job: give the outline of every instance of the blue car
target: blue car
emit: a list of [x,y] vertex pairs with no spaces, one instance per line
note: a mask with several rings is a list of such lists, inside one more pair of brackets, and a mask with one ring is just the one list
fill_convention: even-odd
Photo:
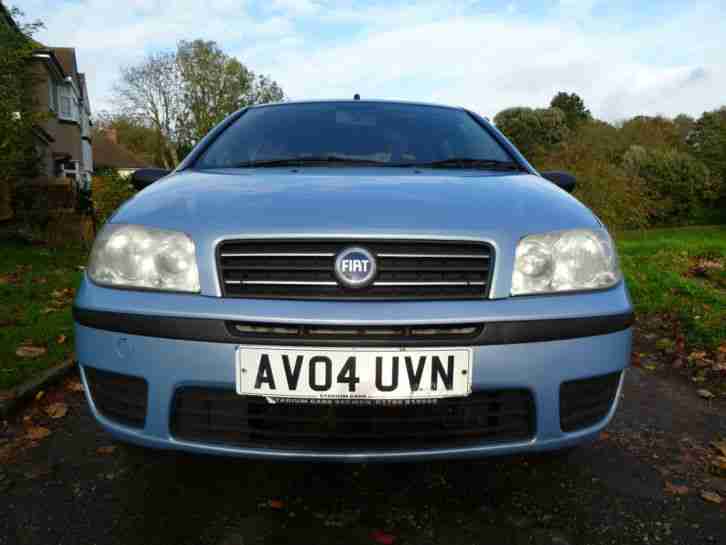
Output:
[[612,239],[598,217],[571,195],[575,180],[565,173],[539,173],[490,122],[466,109],[415,103],[352,100],[271,104],[244,108],[215,127],[174,171],[141,170],[132,179],[143,190],[123,205],[98,235],[74,307],[77,354],[90,408],[100,425],[119,440],[153,448],[236,456],[310,460],[381,461],[468,457],[564,449],[595,439],[615,412],[631,349],[633,310]]

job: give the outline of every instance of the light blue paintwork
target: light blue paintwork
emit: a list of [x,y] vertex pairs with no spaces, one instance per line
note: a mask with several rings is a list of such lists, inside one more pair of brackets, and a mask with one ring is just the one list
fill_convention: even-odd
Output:
[[[185,231],[195,242],[200,273],[201,294],[193,295],[122,290],[101,287],[83,279],[75,304],[82,308],[149,315],[326,324],[390,324],[461,323],[603,316],[631,311],[631,303],[624,283],[600,292],[509,298],[516,242],[528,234],[575,228],[602,228],[598,219],[579,201],[540,176],[535,170],[521,174],[468,170],[326,167],[286,169],[232,169],[202,172],[183,168],[139,193],[112,218],[113,223],[129,223]],[[149,382],[149,412],[144,430],[127,429],[100,416],[89,398],[94,417],[118,438],[146,446],[233,455],[349,460],[413,459],[505,453],[567,447],[593,438],[606,425],[616,408],[598,425],[575,433],[563,433],[559,426],[558,390],[562,381],[600,375],[627,367],[631,345],[631,330],[577,339],[523,344],[474,347],[473,388],[524,387],[534,392],[537,414],[537,436],[530,442],[449,449],[384,452],[300,452],[240,449],[176,441],[169,433],[169,409],[174,389],[186,384],[234,387],[235,345],[151,338],[103,331],[76,325],[77,352],[80,364],[143,377]],[[490,300],[412,302],[308,301],[222,299],[215,263],[215,245],[225,238],[331,237],[356,239],[378,237],[479,240],[490,242],[497,250]],[[126,339],[124,349],[119,348],[119,340]]]

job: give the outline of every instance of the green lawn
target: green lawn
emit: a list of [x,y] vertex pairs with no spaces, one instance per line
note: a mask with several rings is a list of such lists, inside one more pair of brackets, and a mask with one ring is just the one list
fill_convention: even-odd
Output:
[[[70,358],[73,351],[73,337],[71,311],[73,292],[78,285],[82,274],[78,267],[85,264],[86,252],[79,248],[52,249],[13,241],[0,241],[0,390],[11,388],[39,372]],[[20,357],[16,353],[20,345],[33,347],[25,352],[47,352],[37,357]]]
[[[679,320],[690,348],[714,349],[726,341],[726,226],[718,227],[695,227],[622,233],[616,237],[622,264],[637,311],[641,315],[672,314]],[[72,294],[69,290],[77,287],[81,277],[80,265],[85,265],[86,251],[80,248],[53,249],[16,242],[0,241],[0,390],[15,386],[34,374],[71,357],[73,346],[71,311]],[[15,353],[23,345],[45,349],[47,353],[35,358],[20,357]]]
[[726,340],[726,226],[710,227],[693,227],[622,233],[616,237],[623,268],[638,314],[672,314],[680,321],[689,346],[710,349],[714,349]]

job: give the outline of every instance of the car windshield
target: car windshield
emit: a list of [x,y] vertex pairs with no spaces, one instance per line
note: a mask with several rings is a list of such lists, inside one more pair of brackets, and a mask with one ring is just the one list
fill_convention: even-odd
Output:
[[250,109],[231,125],[213,142],[196,163],[196,168],[206,169],[300,165],[314,165],[429,166],[433,168],[477,168],[519,170],[519,166],[490,133],[465,111],[442,107],[406,104],[365,102],[361,101],[272,105]]

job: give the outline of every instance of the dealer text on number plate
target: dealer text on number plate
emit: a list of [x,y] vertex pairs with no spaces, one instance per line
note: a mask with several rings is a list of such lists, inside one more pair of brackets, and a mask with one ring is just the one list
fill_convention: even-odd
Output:
[[350,349],[275,347],[256,347],[242,346],[237,349],[236,373],[237,391],[240,395],[325,399],[416,399],[449,397],[469,395],[471,390],[471,348],[425,349]]

